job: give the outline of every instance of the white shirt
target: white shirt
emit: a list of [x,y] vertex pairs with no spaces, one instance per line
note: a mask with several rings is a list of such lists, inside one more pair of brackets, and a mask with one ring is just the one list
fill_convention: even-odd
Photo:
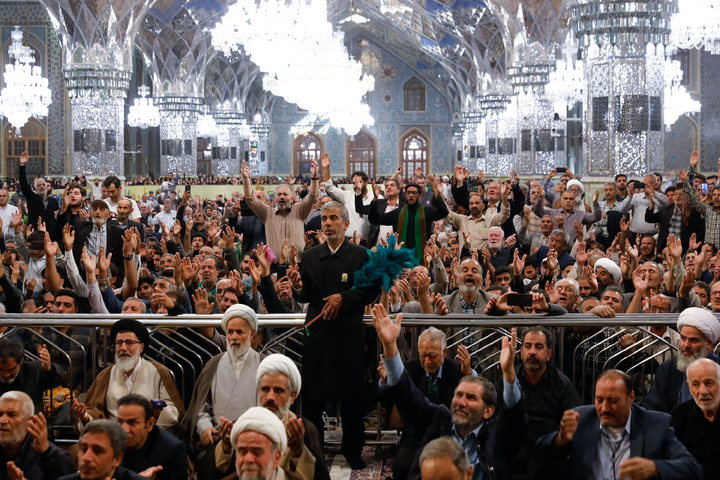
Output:
[[[326,189],[326,193],[336,201],[343,203],[348,211],[350,223],[346,232],[346,236],[352,237],[355,231],[361,235],[363,239],[367,239],[369,228],[369,223],[367,216],[358,214],[355,207],[355,196],[356,194],[354,190],[344,190],[334,185],[331,179],[325,182]],[[374,197],[370,185],[362,202],[365,206],[369,205]]]
[[149,224],[155,224],[160,223],[170,228],[174,226],[176,218],[177,212],[173,210],[168,213],[163,210],[150,219]]
[[[393,233],[393,227],[389,225],[380,225],[379,230],[378,237],[376,245],[382,245],[382,240],[385,240],[388,234]],[[398,197],[394,206],[393,206],[388,202],[387,207],[386,205],[385,213],[391,212],[399,207],[400,202]]]
[[[138,206],[135,200],[124,197],[126,199],[130,201],[132,205],[132,210],[129,216],[129,220],[136,220],[142,217]],[[110,212],[117,213],[117,208],[118,204],[113,202],[110,197],[103,200],[108,204]]]
[[10,240],[14,239],[14,230],[12,227],[13,216],[19,209],[9,203],[4,208],[0,207],[0,219],[2,219],[2,232],[5,239]]

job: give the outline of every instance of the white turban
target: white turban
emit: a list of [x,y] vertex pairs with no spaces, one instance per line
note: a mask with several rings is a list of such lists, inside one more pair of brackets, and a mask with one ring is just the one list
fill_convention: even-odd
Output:
[[248,306],[243,304],[235,304],[228,308],[221,321],[221,325],[224,331],[227,332],[227,325],[231,319],[239,317],[245,319],[253,331],[257,333],[258,327],[258,317],[254,310]]
[[714,314],[702,308],[694,307],[688,307],[678,316],[677,327],[679,332],[683,326],[688,326],[696,328],[704,334],[711,343],[716,343],[720,337],[720,323]]
[[571,179],[573,180],[568,181],[566,185],[566,190],[568,190],[569,191],[571,186],[575,185],[579,187],[584,195],[585,191],[583,184],[580,181],[576,179]]
[[268,437],[273,444],[278,446],[281,452],[285,452],[287,445],[287,437],[285,428],[281,420],[271,411],[263,407],[251,407],[242,414],[233,425],[230,438],[234,449],[237,445],[237,437],[242,433],[246,431],[251,431],[259,433]]
[[611,260],[607,258],[602,258],[597,260],[594,266],[594,272],[597,273],[597,268],[601,267],[608,271],[613,277],[614,281],[616,284],[620,281],[622,277],[622,273],[619,267],[616,263]]
[[256,375],[256,383],[259,385],[263,376],[267,374],[284,374],[288,379],[288,384],[290,391],[295,391],[299,394],[301,387],[301,375],[295,363],[286,356],[281,354],[271,354],[262,360],[258,367]]

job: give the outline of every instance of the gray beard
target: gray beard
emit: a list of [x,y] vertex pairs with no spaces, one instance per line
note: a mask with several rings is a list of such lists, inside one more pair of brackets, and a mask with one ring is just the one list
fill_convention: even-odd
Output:
[[277,208],[279,211],[283,211],[291,209],[292,206],[290,204],[284,203],[279,203],[277,204]]
[[463,283],[458,288],[461,294],[461,295],[465,295],[467,296],[472,295],[476,295],[478,292],[478,288],[475,286],[470,286]]
[[691,356],[687,356],[681,353],[677,356],[677,370],[681,372],[685,373],[691,364],[696,360],[707,357],[708,352],[703,349],[703,350]]

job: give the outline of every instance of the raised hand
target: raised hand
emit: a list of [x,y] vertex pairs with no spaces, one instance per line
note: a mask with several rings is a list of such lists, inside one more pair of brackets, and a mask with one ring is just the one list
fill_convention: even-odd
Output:
[[43,454],[49,447],[47,422],[42,412],[38,412],[37,414],[32,416],[28,419],[27,426],[28,433],[33,437],[33,447],[36,453]]
[[83,422],[86,423],[90,421],[90,417],[87,413],[87,408],[85,404],[77,401],[77,399],[73,397],[73,400],[71,410],[74,416],[79,419]]
[[694,169],[696,168],[700,161],[700,156],[698,152],[697,151],[693,151],[690,157],[690,167]]
[[464,375],[472,375],[471,356],[466,346],[461,344],[458,347],[456,358],[460,362],[461,370]]
[[447,315],[449,313],[449,309],[441,294],[437,292],[433,300],[437,314],[441,316]]
[[330,168],[331,163],[329,155],[327,153],[323,153],[320,158],[322,168]]
[[65,251],[72,251],[74,244],[75,236],[75,232],[71,225],[67,224],[63,227],[62,235]]
[[59,251],[59,247],[57,243],[52,241],[50,237],[49,233],[45,232],[44,244],[46,256],[51,258],[55,256]]
[[300,290],[303,288],[303,284],[299,270],[299,266],[295,265],[288,266],[287,275],[291,282],[294,289],[296,290]]
[[503,374],[504,379],[509,383],[513,383],[516,377],[514,363],[517,352],[517,332],[516,328],[511,328],[511,337],[504,336],[502,340],[502,348],[500,356],[500,364]]
[[29,156],[27,151],[23,151],[20,156],[20,166],[24,166],[28,163],[29,159]]
[[394,357],[397,353],[397,346],[396,342],[402,330],[401,325],[402,313],[397,314],[395,323],[390,319],[385,308],[382,304],[375,304],[373,307],[373,324],[380,340],[383,345],[385,358],[389,358]]
[[526,254],[520,257],[519,250],[515,249],[513,255],[513,271],[514,275],[518,277],[522,276],[527,256]]
[[192,296],[192,299],[195,306],[195,311],[197,314],[204,315],[211,314],[213,310],[215,303],[209,303],[208,297],[208,293],[204,289],[198,288]]

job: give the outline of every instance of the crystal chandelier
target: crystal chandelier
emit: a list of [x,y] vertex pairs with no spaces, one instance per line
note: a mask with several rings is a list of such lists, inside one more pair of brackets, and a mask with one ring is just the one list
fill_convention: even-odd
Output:
[[720,54],[720,0],[678,0],[678,12],[671,18],[671,30],[670,43],[678,48],[687,49],[699,49],[703,48],[707,51],[714,54]]
[[199,116],[197,122],[197,137],[211,137],[216,136],[219,130],[218,126],[214,118],[207,111]]
[[160,123],[160,113],[158,107],[154,105],[152,98],[149,98],[150,91],[149,87],[145,85],[138,86],[138,94],[141,98],[136,98],[133,105],[130,107],[127,121],[129,126],[143,129],[151,127],[157,127]]
[[555,104],[555,111],[564,111],[568,105],[572,105],[576,103],[584,100],[585,85],[586,85],[583,60],[577,59],[578,45],[570,33],[563,46],[563,59],[556,62],[556,69],[549,74],[549,82],[545,87],[545,94],[548,99]]
[[290,103],[294,103],[313,114],[328,120],[336,128],[344,129],[350,135],[357,133],[362,126],[375,124],[368,107],[362,103],[364,95],[374,88],[374,77],[362,75],[362,64],[348,57],[342,32],[333,32],[332,24],[327,21],[327,0],[272,0],[257,3],[253,0],[240,0],[229,7],[229,12],[213,31],[213,46],[227,53],[242,48],[265,75],[263,79],[263,88],[283,98]]
[[8,49],[9,58],[15,62],[6,64],[4,76],[5,82],[5,87],[0,94],[0,109],[14,127],[19,128],[23,126],[30,117],[46,117],[48,113],[48,107],[51,102],[51,92],[46,78],[41,77],[41,70],[39,66],[34,66],[35,60],[31,48],[22,44],[23,33],[17,25],[12,33],[12,43]]
[[664,122],[668,131],[672,125],[676,122],[679,117],[687,113],[698,113],[701,109],[701,104],[692,98],[685,88],[681,83],[683,75],[680,62],[676,60],[665,59],[665,80],[664,103]]

